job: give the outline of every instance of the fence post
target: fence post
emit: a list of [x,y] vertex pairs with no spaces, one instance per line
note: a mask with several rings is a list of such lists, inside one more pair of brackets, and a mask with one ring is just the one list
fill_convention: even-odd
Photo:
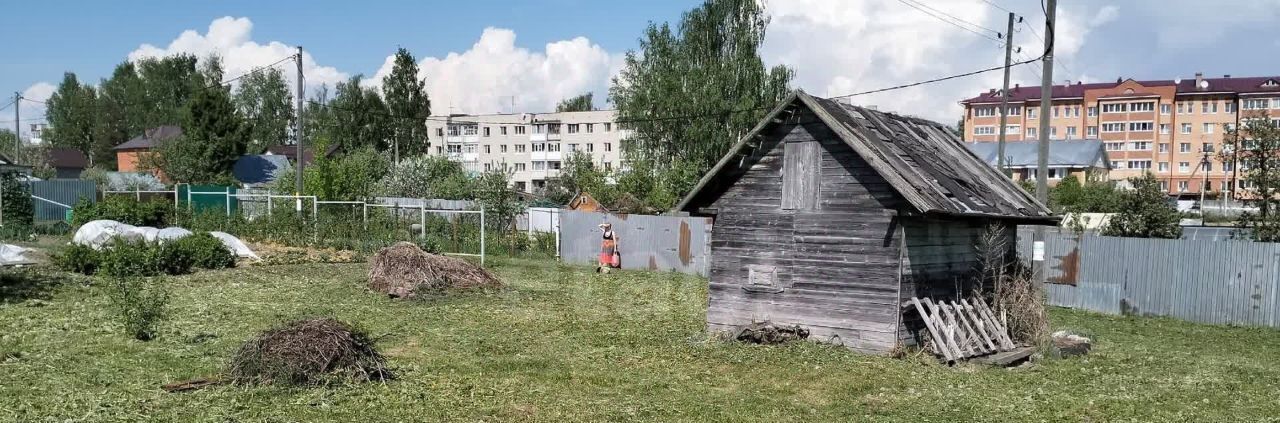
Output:
[[267,196],[267,205],[268,209],[267,211],[268,216],[271,216],[273,207],[272,196],[273,195],[269,194]]
[[367,233],[368,227],[368,215],[367,217],[368,203],[366,202],[362,202],[362,214],[363,228]]
[[485,264],[485,240],[486,236],[485,225],[485,209],[482,205],[480,216],[480,228],[481,232],[480,245],[480,250],[481,266],[483,267]]
[[420,238],[425,240],[426,226],[426,222],[425,213],[426,209],[425,202],[421,202],[419,207],[420,209]]
[[230,188],[229,186],[225,188],[225,192],[226,216],[230,218],[231,212],[231,199]]
[[141,200],[141,195],[140,187],[135,187],[135,189],[136,201],[140,202]]
[[559,258],[561,257],[561,226],[560,211],[556,210],[554,214],[554,221],[555,243],[556,257]]

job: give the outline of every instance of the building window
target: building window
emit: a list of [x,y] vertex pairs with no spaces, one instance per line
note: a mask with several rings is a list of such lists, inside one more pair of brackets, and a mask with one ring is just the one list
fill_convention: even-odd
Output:
[[1021,126],[1019,125],[1006,125],[1006,133],[1009,134],[1019,134],[1021,131]]
[[976,107],[974,110],[974,117],[991,117],[996,115],[996,106],[987,106],[985,107]]
[[1080,106],[1075,106],[1072,108],[1073,112],[1073,117],[1080,117]]
[[570,152],[573,152],[577,150],[577,148],[578,144],[574,143],[570,143],[567,145],[569,153]]
[[1125,103],[1114,103],[1110,104],[1102,104],[1102,113],[1123,113],[1127,111]]
[[1091,106],[1087,108],[1087,115],[1090,117],[1096,117],[1098,114],[1098,108],[1095,106]]
[[1188,181],[1179,181],[1178,184],[1178,189],[1180,192],[1184,192],[1189,190],[1189,186]]
[[436,152],[438,153],[436,154],[443,154],[443,147],[437,146]]
[[603,165],[605,170],[607,171],[612,170],[612,163],[610,162],[604,162]]
[[1212,134],[1214,129],[1214,124],[1212,123],[1204,123],[1202,129],[1204,134]]
[[465,153],[474,154],[476,153],[477,149],[475,144],[468,144],[464,145],[464,151]]
[[1192,130],[1192,125],[1189,123],[1182,123],[1181,126],[1181,133],[1184,134],[1190,134]]
[[604,150],[605,152],[609,152],[612,151],[611,148],[611,143],[606,143],[608,142],[604,143]]
[[1037,137],[1038,128],[1028,127],[1026,130],[1026,134],[1025,134],[1028,139],[1033,139]]
[[586,152],[593,152],[594,148],[594,144],[592,143],[587,143],[586,146]]
[[1147,141],[1136,141],[1130,143],[1130,149],[1133,151],[1150,151],[1151,146],[1150,145],[1151,143]]
[[1162,173],[1167,173],[1169,170],[1169,163],[1167,162],[1159,162],[1158,167],[1158,171]]
[[606,132],[611,132],[612,130],[612,123],[607,122],[603,124],[603,131]]
[[464,135],[471,136],[477,135],[478,131],[478,126],[474,125],[466,125],[463,127],[464,131]]
[[1226,101],[1224,104],[1224,112],[1227,113],[1235,113],[1236,111],[1236,103],[1233,101]]
[[1170,124],[1165,124],[1163,123],[1159,125],[1159,130],[1160,134],[1169,134],[1171,133],[1171,129]]
[[548,160],[547,165],[548,170],[560,170],[561,168],[561,162],[559,161],[549,161]]
[[1211,142],[1207,142],[1202,145],[1202,152],[1205,153],[1210,153],[1214,152],[1214,144]]
[[1089,137],[1097,137],[1098,135],[1098,127],[1096,126],[1088,126],[1086,129],[1086,136]]
[[483,148],[485,154],[490,154],[491,152],[491,146],[489,145],[484,145]]
[[561,145],[558,143],[549,143],[547,147],[547,151],[552,152],[557,152],[561,151]]
[[490,137],[491,135],[491,128],[489,127],[484,127],[483,130],[483,136],[486,137]]
[[1049,134],[1050,139],[1057,137],[1057,127],[1050,127],[1050,136]]
[[974,135],[991,135],[995,134],[995,130],[994,126],[974,126]]
[[515,145],[515,152],[518,153],[522,153],[526,152],[526,145],[524,144],[519,144]]
[[527,168],[527,164],[525,163],[515,163],[514,166],[515,171],[525,171]]
[[532,170],[537,171],[546,170],[546,162],[544,161],[533,161],[532,164]]
[[588,133],[593,133],[594,131],[594,124],[592,123],[589,123],[585,124],[585,132]]
[[1121,122],[1116,123],[1104,123],[1101,125],[1103,133],[1123,132],[1125,128],[1125,123]]
[[1123,169],[1125,166],[1125,162],[1121,161],[1111,161],[1111,168],[1116,169]]
[[1161,180],[1160,183],[1160,189],[1163,191],[1168,191],[1169,184],[1167,180]]
[[1077,134],[1077,127],[1071,126],[1066,128],[1066,138],[1068,139],[1072,139],[1076,138]]
[[1055,105],[1052,109],[1052,117],[1057,119],[1060,115],[1060,107]]
[[1010,106],[1006,108],[1007,116],[1020,116],[1021,114],[1021,107],[1011,106]]
[[1163,115],[1169,115],[1171,112],[1171,105],[1166,103],[1164,103],[1160,105],[1160,113]]
[[493,170],[493,168],[492,163],[485,163],[484,165],[484,169],[486,172],[489,171]]
[[1182,142],[1184,143],[1180,143],[1180,148],[1179,152],[1182,153],[1190,153],[1191,151],[1191,143]]
[[462,146],[459,144],[449,144],[451,145],[447,145],[447,151],[450,153],[461,153],[462,151]]
[[1161,153],[1168,153],[1169,151],[1169,143],[1160,143],[1158,146],[1158,152]]
[[436,128],[437,137],[444,137],[444,128]]
[[526,134],[526,126],[521,125],[513,127],[515,131],[514,131],[516,135],[521,135]]
[[1244,99],[1243,102],[1243,110],[1256,110],[1267,109],[1270,103],[1269,99]]
[[1202,113],[1207,114],[1213,113],[1217,113],[1217,101],[1203,101],[1202,104]]
[[502,144],[501,146],[500,144],[500,153],[507,153],[508,151],[508,147],[506,144]]
[[1188,162],[1179,162],[1178,167],[1179,174],[1180,173],[1188,173],[1190,170],[1190,163]]
[[1108,142],[1104,144],[1107,151],[1123,151],[1124,146],[1124,142]]
[[1038,114],[1038,109],[1034,108],[1029,108],[1027,109],[1027,113],[1026,115],[1028,119],[1036,119]]
[[1222,170],[1225,172],[1230,172],[1234,171],[1234,163],[1229,161],[1223,163]]
[[1152,160],[1128,160],[1128,168],[1133,169],[1148,170],[1151,168]]
[[508,130],[507,126],[500,126],[500,135],[506,136],[507,134],[508,136]]
[[570,134],[575,134],[579,132],[579,124],[568,124],[567,127],[567,132]]
[[1152,131],[1153,127],[1152,122],[1129,122],[1129,132],[1148,132]]
[[1201,171],[1206,172],[1211,172],[1213,167],[1211,162],[1207,161],[1203,161],[1201,165]]
[[1129,112],[1150,112],[1154,110],[1154,102],[1134,102],[1129,104]]

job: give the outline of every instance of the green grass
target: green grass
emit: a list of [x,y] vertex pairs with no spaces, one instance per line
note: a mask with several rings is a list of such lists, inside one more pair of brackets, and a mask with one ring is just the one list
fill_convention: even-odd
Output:
[[[608,275],[543,262],[521,261],[501,263],[495,270],[511,287],[498,293],[455,295],[428,302],[393,301],[364,290],[364,264],[329,264],[250,267],[171,278],[174,315],[153,342],[131,341],[108,315],[102,289],[75,278],[54,287],[39,283],[0,292],[0,421],[608,421],[631,420],[666,421],[1257,421],[1280,417],[1280,334],[1274,330],[1196,325],[1165,319],[1108,317],[1066,310],[1053,310],[1053,328],[1073,328],[1095,337],[1095,351],[1086,358],[1044,361],[1026,368],[945,367],[923,358],[895,359],[861,355],[836,347],[810,343],[775,346],[740,345],[707,339],[702,330],[707,293],[702,279],[664,273],[619,272]],[[308,315],[327,315],[358,323],[374,335],[400,378],[391,382],[308,389],[222,386],[186,393],[164,393],[162,384],[216,373],[243,340],[283,320]],[[0,283],[22,282],[10,277]]]

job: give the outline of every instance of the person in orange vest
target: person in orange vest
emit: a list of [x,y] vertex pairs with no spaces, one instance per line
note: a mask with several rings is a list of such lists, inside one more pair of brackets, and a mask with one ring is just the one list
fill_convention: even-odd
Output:
[[610,223],[603,223],[598,226],[602,231],[602,238],[601,249],[597,271],[606,273],[612,268],[620,268],[620,253],[617,247],[618,238]]

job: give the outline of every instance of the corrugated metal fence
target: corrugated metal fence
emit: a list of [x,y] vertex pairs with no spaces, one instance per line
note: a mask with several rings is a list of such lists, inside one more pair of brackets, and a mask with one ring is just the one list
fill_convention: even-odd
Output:
[[34,220],[38,222],[47,221],[58,221],[65,220],[69,207],[73,207],[82,199],[95,203],[97,199],[96,184],[92,181],[73,179],[52,179],[54,180],[32,181],[26,182],[31,192],[34,209]]
[[[1280,244],[1239,241],[1207,241],[1104,237],[1092,235],[1077,236],[1065,233],[1046,234],[1045,253],[1049,304],[1115,314],[1158,315],[1205,323],[1280,327]],[[1031,242],[1028,236],[1020,239],[1019,248],[1024,257],[1031,257]]]
[[707,276],[709,267],[711,222],[709,218],[689,217],[615,214],[561,210],[559,216],[562,260],[569,263],[593,265],[598,261],[601,243],[601,232],[597,225],[610,222],[619,239],[618,247],[622,257],[622,268],[627,269],[652,270],[668,270]]

